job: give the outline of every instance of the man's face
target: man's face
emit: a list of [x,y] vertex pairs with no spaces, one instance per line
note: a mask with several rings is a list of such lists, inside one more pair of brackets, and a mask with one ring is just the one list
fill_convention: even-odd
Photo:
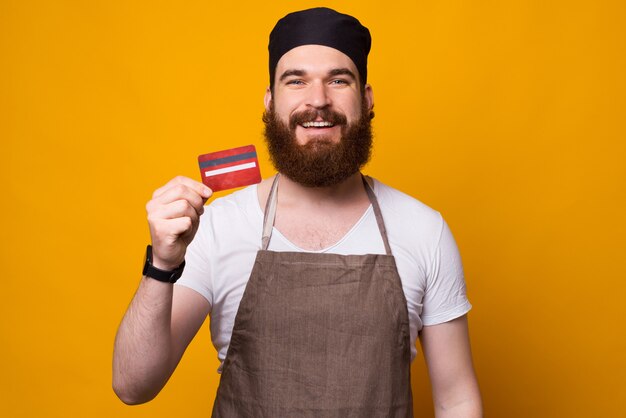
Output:
[[[362,99],[366,102],[367,108],[371,109],[373,102],[371,87],[367,84],[362,98],[358,71],[350,58],[336,49],[319,45],[304,45],[291,50],[282,56],[277,64],[273,92],[268,89],[265,100],[266,109],[269,109],[269,102],[273,101],[275,114],[285,123],[289,123],[291,116],[304,112],[311,113],[315,110],[329,109],[344,115],[348,124],[357,121],[361,115]],[[321,117],[317,117],[316,122],[327,122],[323,125],[298,123],[294,130],[299,144],[303,145],[315,138],[324,137],[336,142],[340,139],[341,127],[337,124],[331,125]]]
[[278,61],[273,91],[268,90],[265,97],[266,111],[264,118],[266,125],[266,135],[272,160],[278,170],[293,180],[311,187],[329,186],[337,183],[358,171],[369,159],[371,144],[371,109],[373,105],[372,93],[370,85],[362,87],[358,79],[358,72],[351,59],[339,51],[328,47],[316,45],[307,45],[292,49]]

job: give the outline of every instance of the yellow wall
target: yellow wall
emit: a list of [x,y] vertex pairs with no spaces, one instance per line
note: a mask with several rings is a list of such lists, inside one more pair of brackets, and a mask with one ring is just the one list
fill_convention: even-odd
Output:
[[[626,317],[624,260],[626,251],[626,64],[626,4],[622,1],[511,1],[486,2],[330,1],[325,4],[358,16],[374,33],[369,73],[376,97],[376,153],[366,172],[415,196],[444,213],[456,236],[464,258],[469,294],[475,307],[470,316],[474,355],[488,417],[618,417],[626,411]],[[199,179],[196,155],[254,142],[261,151],[264,176],[272,174],[261,135],[262,96],[267,82],[267,36],[277,18],[292,10],[320,4],[312,1],[222,2],[30,1],[4,0],[0,2],[0,167],[3,191],[0,209],[2,298],[0,305],[0,415],[8,417],[208,417],[218,379],[216,355],[205,324],[168,386],[154,402],[140,407],[125,407],[110,390],[111,351],[115,330],[139,280],[147,234],[144,205],[154,189],[178,173]],[[422,358],[413,369],[417,417],[433,414]]]

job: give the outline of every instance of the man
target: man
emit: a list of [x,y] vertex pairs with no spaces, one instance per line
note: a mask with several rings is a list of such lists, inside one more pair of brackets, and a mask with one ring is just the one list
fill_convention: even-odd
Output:
[[[373,91],[367,80],[367,58],[371,41],[369,31],[354,18],[322,7],[289,14],[279,21],[270,36],[270,86],[266,92],[264,121],[270,154],[279,174],[204,207],[212,191],[192,179],[178,177],[156,191],[147,208],[152,244],[140,286],[119,328],[115,344],[113,382],[117,395],[128,404],[147,402],[161,390],[206,316],[210,313],[212,339],[219,353],[222,374],[213,412],[216,417],[288,417],[297,416],[412,417],[410,364],[415,355],[415,340],[419,334],[431,378],[437,417],[481,417],[481,402],[471,360],[466,314],[469,309],[459,257],[452,235],[439,214],[414,199],[359,173],[370,156]],[[176,286],[171,284],[185,267]]]

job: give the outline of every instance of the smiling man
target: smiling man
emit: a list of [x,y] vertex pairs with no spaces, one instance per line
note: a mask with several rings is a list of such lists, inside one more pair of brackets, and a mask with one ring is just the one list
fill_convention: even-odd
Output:
[[279,20],[269,38],[270,84],[265,95],[265,132],[271,159],[280,174],[204,206],[212,191],[189,178],[177,177],[155,192],[147,207],[152,242],[140,286],[118,330],[114,351],[113,384],[117,395],[129,405],[149,401],[162,389],[206,316],[210,314],[212,339],[221,361],[221,379],[213,410],[214,417],[409,417],[413,415],[410,369],[419,336],[428,367],[437,417],[481,417],[480,396],[472,364],[466,315],[469,309],[460,259],[454,239],[440,214],[401,192],[361,174],[360,170],[371,156],[373,92],[367,81],[367,58],[371,43],[370,33],[356,18],[325,8],[318,8],[292,13]]
[[371,87],[360,82],[358,72],[352,60],[339,50],[324,45],[301,45],[290,50],[280,57],[275,70],[279,80],[266,92],[265,105],[268,110],[264,116],[266,127],[266,136],[272,161],[279,172],[300,184],[312,187],[323,187],[337,184],[357,172],[369,159],[372,141],[371,124],[373,100]]

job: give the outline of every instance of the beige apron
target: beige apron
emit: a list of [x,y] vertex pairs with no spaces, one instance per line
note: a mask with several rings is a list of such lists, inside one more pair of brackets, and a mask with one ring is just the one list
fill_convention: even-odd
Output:
[[297,252],[276,252],[267,250],[275,218],[277,175],[266,204],[262,243],[238,310],[213,410],[213,417],[277,418],[284,417],[413,417],[410,376],[410,338],[407,305],[376,197],[364,178],[364,185],[373,208],[386,251],[384,255],[349,255]]

